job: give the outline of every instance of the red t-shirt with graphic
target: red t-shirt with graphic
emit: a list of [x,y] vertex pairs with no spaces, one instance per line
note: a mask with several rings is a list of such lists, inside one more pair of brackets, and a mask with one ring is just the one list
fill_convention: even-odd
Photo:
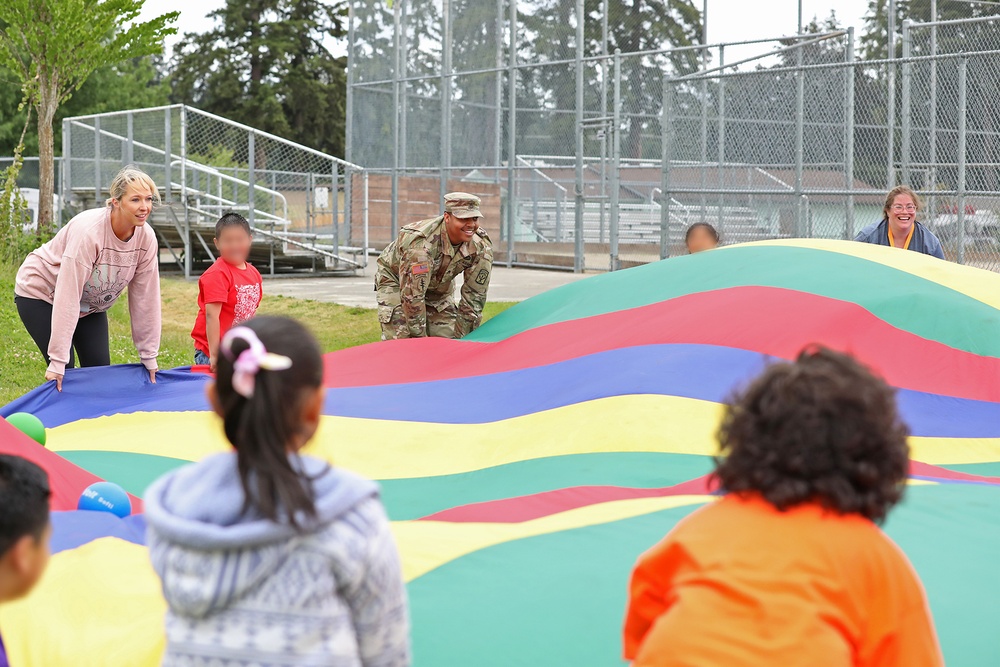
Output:
[[248,262],[245,269],[240,269],[219,258],[199,279],[198,315],[191,335],[195,342],[195,347],[206,355],[210,355],[206,327],[206,303],[221,303],[220,324],[220,336],[225,334],[229,329],[250,319],[254,316],[263,294],[261,273]]

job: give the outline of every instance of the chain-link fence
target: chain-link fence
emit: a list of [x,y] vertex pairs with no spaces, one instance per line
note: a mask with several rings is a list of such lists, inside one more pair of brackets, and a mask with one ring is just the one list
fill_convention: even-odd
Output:
[[881,219],[885,191],[898,183],[911,185],[928,199],[922,219],[942,238],[948,258],[1000,270],[999,212],[1000,118],[987,96],[1000,84],[1000,33],[993,19],[903,25],[901,60],[857,61],[853,29],[731,44],[662,49],[669,35],[656,32],[657,21],[620,3],[433,0],[351,0],[347,159],[378,171],[383,188],[372,240],[386,244],[399,226],[440,210],[440,197],[449,189],[469,190],[491,200],[484,219],[502,262],[579,269],[612,269],[684,252],[683,236],[689,225],[703,220],[719,228],[725,243],[784,237],[852,238],[862,227]]
[[151,224],[167,253],[188,276],[216,258],[212,242],[215,222],[228,210],[244,215],[256,231],[252,259],[268,271],[351,271],[365,266],[367,242],[367,173],[353,164],[240,124],[187,106],[170,106],[70,118],[63,120],[62,190],[76,209],[102,205],[113,177],[124,164],[137,164],[159,185],[164,205],[153,212]]

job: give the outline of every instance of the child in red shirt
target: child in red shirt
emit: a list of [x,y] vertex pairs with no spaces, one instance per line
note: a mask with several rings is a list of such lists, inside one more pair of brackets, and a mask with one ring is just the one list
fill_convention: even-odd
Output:
[[223,215],[217,223],[214,242],[220,256],[216,261],[199,279],[198,315],[191,334],[195,344],[195,365],[209,365],[212,372],[216,371],[220,340],[229,329],[253,318],[259,305],[263,294],[261,273],[247,261],[252,243],[252,230],[247,220],[239,214],[230,212]]
[[726,496],[682,520],[664,540],[640,557],[632,576],[624,633],[624,654],[635,666],[764,667],[780,666],[871,667],[938,667],[944,665],[921,583],[904,554],[876,525],[902,497],[908,469],[907,429],[899,419],[892,390],[852,358],[824,349],[803,352],[795,363],[773,364],[729,406],[719,431],[721,454],[714,472]]

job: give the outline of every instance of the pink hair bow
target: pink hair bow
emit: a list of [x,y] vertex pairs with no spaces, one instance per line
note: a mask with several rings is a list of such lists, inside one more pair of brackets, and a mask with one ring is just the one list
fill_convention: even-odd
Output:
[[[234,369],[232,381],[233,389],[238,393],[248,399],[254,396],[256,376],[261,369],[273,371],[285,370],[292,366],[292,362],[289,357],[268,352],[254,331],[247,327],[235,327],[225,334],[222,341],[223,352],[228,359],[233,360]],[[249,346],[234,359],[232,348],[233,344],[236,339],[245,341]]]

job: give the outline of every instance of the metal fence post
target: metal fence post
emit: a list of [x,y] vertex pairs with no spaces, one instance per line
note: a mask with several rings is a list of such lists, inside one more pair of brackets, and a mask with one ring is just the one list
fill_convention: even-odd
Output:
[[797,60],[798,68],[796,72],[796,110],[794,124],[795,135],[794,140],[795,160],[794,173],[794,188],[796,200],[796,235],[800,237],[808,235],[806,231],[806,214],[803,196],[804,149],[804,103],[805,87],[804,56],[801,38],[797,44]]
[[515,168],[516,156],[517,71],[517,0],[509,0],[509,42],[508,65],[508,115],[507,130],[508,134],[507,179],[507,268],[512,267],[514,261],[516,212],[515,184],[516,174]]
[[[701,131],[700,137],[701,191],[707,190],[708,130],[708,80],[704,75],[701,82]],[[701,221],[707,221],[707,204],[704,192],[700,196],[700,209]],[[709,50],[705,48],[702,52],[703,64],[703,71],[708,69]]]
[[855,176],[855,73],[855,38],[854,27],[849,27],[848,32],[846,77],[845,106],[845,183],[848,192],[846,209],[845,230],[845,239],[849,240],[853,238],[855,231],[854,208],[855,202],[853,193]]
[[932,193],[928,198],[928,212],[932,219],[936,216],[936,205],[934,193],[937,187],[937,176],[936,172],[937,156],[937,29],[936,23],[937,19],[937,0],[931,0],[930,54],[931,54],[929,80],[929,145],[928,150],[930,166],[927,175],[930,182],[923,186]]
[[126,112],[126,137],[124,162],[131,165],[134,161],[133,115],[131,110]]
[[609,224],[610,270],[615,271],[620,268],[619,259],[619,231],[620,213],[619,208],[620,186],[620,145],[621,123],[621,84],[620,49],[616,49],[613,62],[614,77],[613,90],[613,118],[611,126],[612,133],[612,167],[610,177],[610,211]]
[[895,152],[895,133],[896,93],[895,88],[896,70],[894,62],[896,58],[895,49],[895,36],[896,4],[895,0],[889,0],[888,6],[887,57],[887,110],[886,114],[887,122],[887,138],[886,142],[887,152],[886,190],[890,190],[896,185],[894,156]]
[[[345,158],[347,162],[353,162],[353,98],[355,58],[354,54],[355,38],[355,23],[354,0],[348,0],[348,63],[346,75],[345,126]],[[353,212],[353,173],[345,170],[345,181],[344,185],[345,199],[345,221],[348,225],[352,244],[354,239]],[[363,256],[367,264],[367,226],[365,226],[365,239],[363,249]]]
[[499,184],[500,176],[499,169],[502,157],[502,106],[503,46],[503,0],[497,0],[496,4],[495,47],[495,64],[496,68],[494,86],[495,112],[494,119],[494,153],[493,164],[497,167],[496,180]]
[[393,147],[393,161],[391,177],[391,193],[390,197],[391,221],[391,227],[390,240],[394,238],[399,228],[398,219],[398,203],[400,144],[399,109],[400,67],[400,19],[401,3],[396,1],[393,5],[394,28],[393,33],[393,73],[392,104],[393,108],[392,125]]
[[[345,118],[345,144],[344,149],[346,161],[353,163],[353,109],[355,54],[355,15],[354,6],[355,0],[348,0],[348,39],[346,81]],[[349,184],[345,183],[345,187],[349,189]]]
[[661,176],[660,195],[661,199],[660,234],[660,258],[663,259],[669,256],[670,214],[670,167],[672,135],[671,128],[673,87],[668,75],[664,75],[660,118],[661,126]]
[[558,243],[562,233],[562,217],[565,206],[565,190],[563,189],[558,191],[559,200],[556,204],[555,233],[555,239]]
[[255,157],[255,135],[252,131],[248,133],[247,145],[248,147],[248,174],[247,178],[248,186],[248,220],[251,226],[254,227],[255,217]]
[[958,163],[957,188],[958,255],[957,260],[960,265],[965,263],[965,211],[967,143],[967,75],[968,57],[963,55],[958,64],[958,83],[959,91],[957,127],[958,136],[957,159]]
[[[725,80],[723,67],[725,62],[725,46],[719,45],[719,77],[717,91],[718,102],[717,107],[717,145],[718,179],[720,191],[725,187],[724,173],[725,155]],[[724,236],[725,219],[724,215],[725,195],[720,193],[718,201],[717,223],[720,236]]]
[[164,157],[164,164],[165,174],[164,181],[165,195],[164,200],[167,204],[171,203],[172,181],[171,167],[172,157],[172,138],[171,115],[172,107],[168,106],[164,111],[164,142],[165,146]]
[[362,199],[363,241],[364,248],[365,264],[366,267],[368,262],[367,258],[369,246],[369,172],[365,170],[362,174]]
[[578,273],[583,271],[585,267],[584,210],[585,203],[584,192],[584,130],[583,126],[584,116],[584,73],[582,60],[584,56],[584,0],[577,0],[576,7],[575,84],[576,88],[575,111],[575,128],[576,132],[575,151],[575,190],[574,253],[574,271]]
[[73,132],[73,127],[70,123],[68,118],[63,118],[63,138],[62,183],[60,191],[61,198],[68,201],[73,187],[71,178],[72,174],[70,170],[73,159],[73,146],[72,142]]
[[[306,227],[305,228],[306,233],[311,233],[314,228],[317,209],[315,205],[316,181],[315,174],[310,170],[305,176],[305,195],[304,202]],[[271,182],[268,186],[273,192],[274,188],[275,175],[271,172]],[[268,197],[272,203],[271,212],[274,215],[274,196]]]
[[340,235],[340,227],[339,216],[340,212],[339,193],[339,171],[337,163],[331,160],[332,171],[331,178],[332,182],[331,193],[331,200],[332,216],[334,253],[339,255]]
[[100,116],[94,118],[95,155],[94,160],[94,166],[95,172],[94,176],[95,198],[95,205],[100,207],[101,189],[101,141]]
[[[608,8],[608,0],[602,0],[601,7],[601,55],[604,56],[601,61],[601,84],[600,88],[601,102],[601,118],[608,118],[608,70],[609,58],[608,45],[609,41]],[[606,219],[607,209],[604,197],[608,185],[607,174],[608,140],[607,131],[601,131],[600,190],[602,197],[598,200],[599,212],[599,227],[598,242],[603,244],[605,237]]]
[[442,201],[448,190],[448,181],[450,177],[451,159],[451,105],[452,71],[452,28],[451,5],[450,0],[444,0],[442,9],[444,42],[442,48],[443,65],[441,80],[441,163],[440,200]]
[[911,56],[911,27],[913,22],[909,19],[905,19],[902,24],[902,55],[904,60],[902,64],[901,103],[901,159],[902,183],[912,187],[910,172],[911,158],[911,137],[912,127],[911,104],[912,64],[908,60]]
[[533,226],[537,230],[539,208],[539,199],[540,193],[539,189],[540,173],[537,169],[532,172],[532,214]]
[[[68,119],[62,120],[62,139],[63,137],[62,152],[63,156],[62,163],[62,181],[60,203],[60,209],[70,198],[72,194],[72,175],[71,171],[72,155],[72,145],[71,141],[72,131],[72,126]],[[61,227],[62,218],[60,214],[59,223],[57,226]]]
[[406,28],[407,0],[399,0],[400,10],[399,29],[399,69],[400,73],[399,82],[400,91],[399,122],[399,165],[405,174],[407,166],[408,106],[407,78],[408,74],[407,63],[408,44]]
[[187,107],[182,105],[180,109],[180,134],[181,170],[180,193],[183,208],[184,226],[184,236],[183,240],[184,252],[184,270],[185,278],[190,278],[192,270],[191,252],[192,248],[190,229],[190,214],[188,202],[187,183]]

